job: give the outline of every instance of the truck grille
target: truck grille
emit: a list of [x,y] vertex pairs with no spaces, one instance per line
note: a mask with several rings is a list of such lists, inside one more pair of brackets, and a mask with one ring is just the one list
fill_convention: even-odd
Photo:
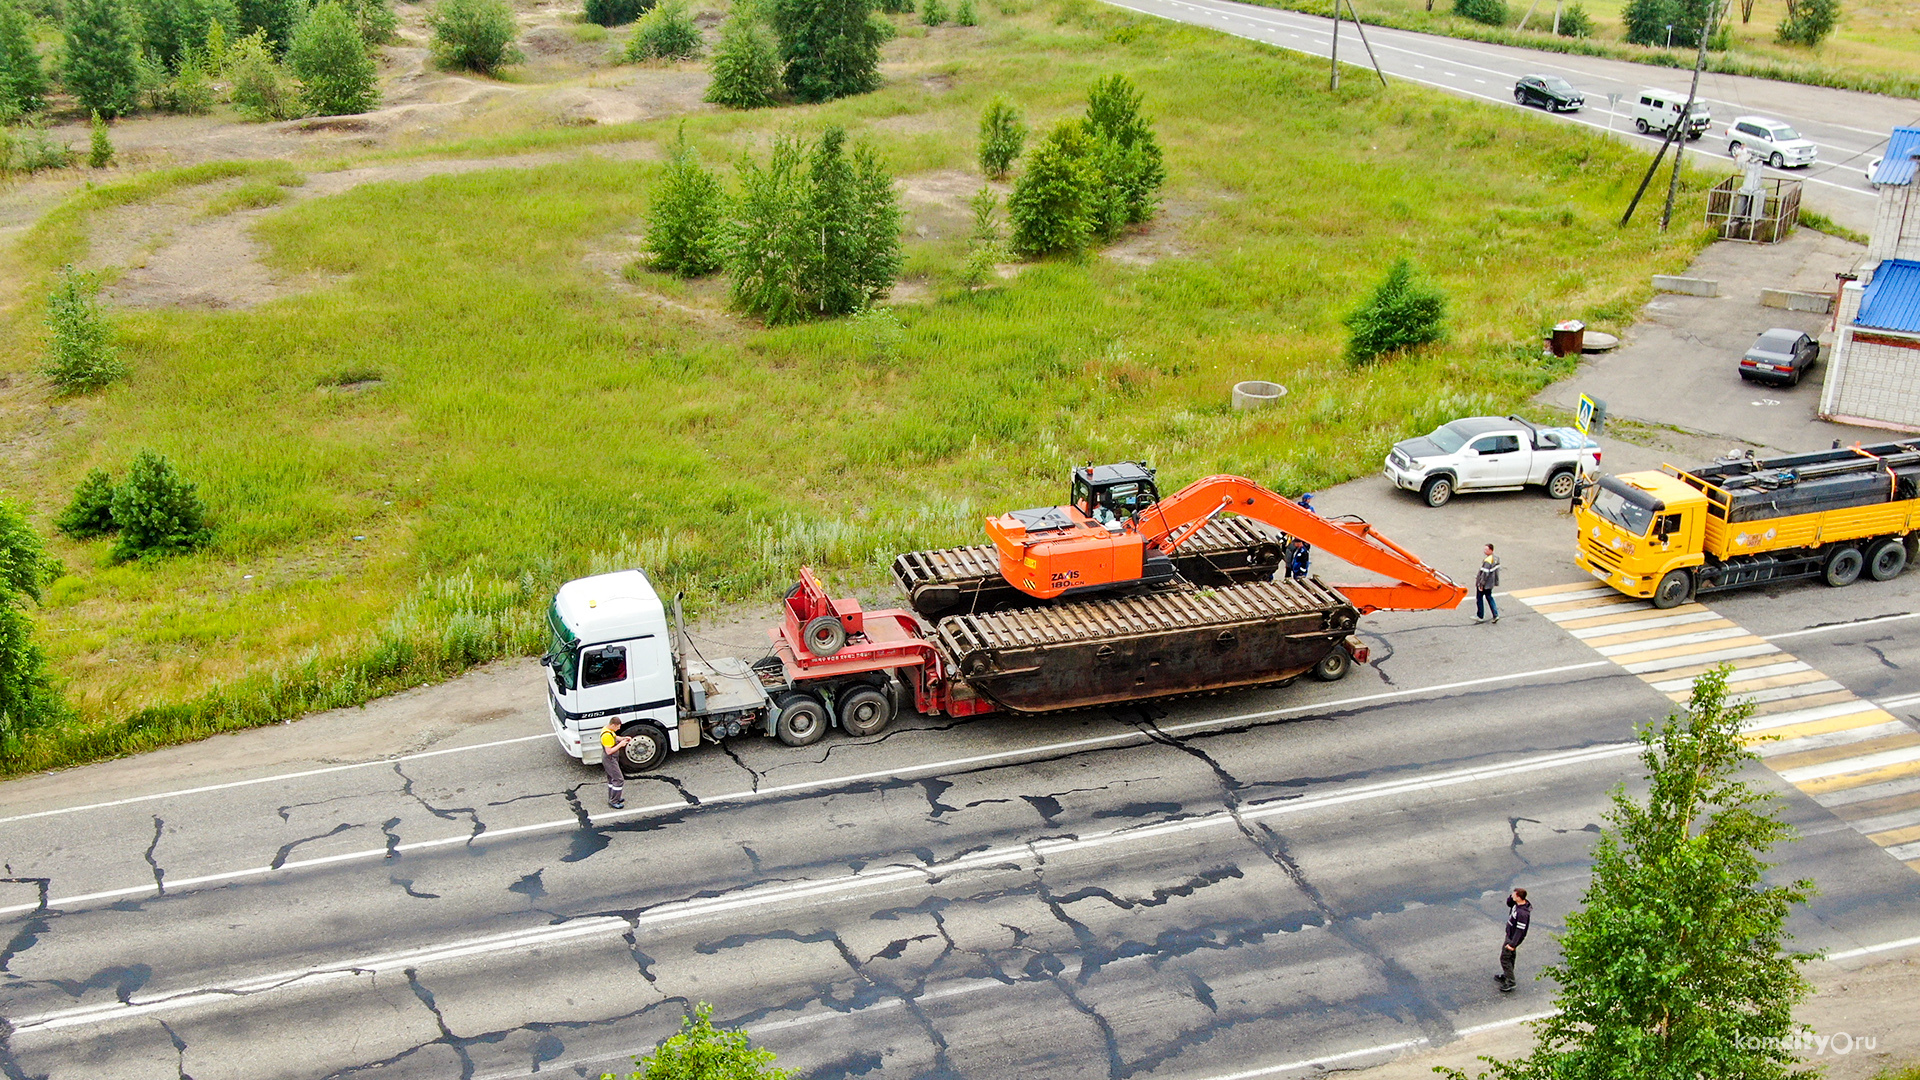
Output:
[[1592,560],[1611,571],[1620,569],[1621,561],[1619,554],[1595,538],[1589,536],[1582,538],[1582,547]]

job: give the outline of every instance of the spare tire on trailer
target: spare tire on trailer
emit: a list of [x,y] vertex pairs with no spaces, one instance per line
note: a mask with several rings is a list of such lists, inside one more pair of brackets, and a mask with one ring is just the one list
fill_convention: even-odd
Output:
[[1351,667],[1352,657],[1343,643],[1336,641],[1332,650],[1309,670],[1314,679],[1325,682],[1338,681],[1346,677]]
[[807,650],[818,658],[828,658],[837,654],[846,645],[847,635],[845,627],[837,615],[826,614],[818,616],[809,621],[803,629],[802,636]]

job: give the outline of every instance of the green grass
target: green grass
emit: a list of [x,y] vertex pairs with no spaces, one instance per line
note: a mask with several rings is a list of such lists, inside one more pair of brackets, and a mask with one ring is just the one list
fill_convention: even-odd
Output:
[[[1739,22],[1739,0],[1732,0],[1731,48],[1708,53],[1709,71],[1920,99],[1920,9],[1886,0],[1844,4],[1841,24],[1828,41],[1813,49],[1774,41],[1774,30],[1784,15],[1784,0],[1756,0],[1750,23]],[[1690,71],[1697,59],[1694,50],[1657,48],[1627,44],[1621,22],[1624,0],[1581,0],[1596,25],[1593,37],[1574,38],[1552,35],[1553,0],[1541,0],[1525,30],[1516,29],[1529,7],[1528,0],[1509,0],[1509,25],[1489,26],[1452,14],[1452,0],[1435,0],[1429,12],[1426,0],[1370,0],[1358,14],[1366,23],[1527,48],[1610,58]],[[1331,0],[1253,0],[1266,5],[1330,17]],[[1650,83],[1684,76],[1649,74]]]
[[245,210],[263,209],[283,203],[289,199],[285,185],[268,180],[249,181],[222,193],[209,200],[203,211],[203,216],[214,217]]
[[[84,719],[33,738],[11,771],[68,763],[363,700],[536,645],[542,604],[558,581],[596,569],[642,564],[697,603],[776,595],[803,562],[871,590],[897,551],[978,540],[983,513],[1059,499],[1069,463],[1145,457],[1174,485],[1214,471],[1238,472],[1294,493],[1373,471],[1389,442],[1464,412],[1506,410],[1567,369],[1538,359],[1542,329],[1567,316],[1617,331],[1647,297],[1649,274],[1679,271],[1706,240],[1702,229],[1615,228],[1646,155],[1602,136],[1421,90],[1353,81],[1329,96],[1318,63],[1202,31],[1066,2],[992,20],[981,38],[937,34],[888,46],[903,71],[878,93],[825,106],[689,116],[685,130],[709,162],[727,162],[783,125],[847,124],[913,186],[936,172],[972,173],[977,115],[995,93],[1011,95],[1037,129],[1080,109],[1095,76],[1124,70],[1144,89],[1171,172],[1163,216],[1135,246],[1158,261],[1046,261],[978,294],[960,287],[967,208],[910,201],[906,286],[925,301],[899,304],[900,345],[881,356],[846,321],[769,330],[662,304],[710,305],[720,289],[637,274],[638,291],[586,265],[587,250],[637,230],[658,165],[598,159],[364,187],[272,211],[255,227],[275,270],[336,283],[247,311],[122,312],[118,320],[133,375],[78,411],[0,494],[27,502],[44,526],[90,467],[121,469],[139,448],[159,449],[201,486],[219,530],[210,550],[152,565],[107,566],[104,544],[53,543],[68,569],[39,613],[43,640]],[[1409,255],[1454,298],[1450,342],[1358,373],[1344,363],[1341,318],[1399,254]],[[80,245],[93,211],[144,195],[100,188],[30,230],[11,258],[30,295]],[[1273,378],[1292,388],[1284,407],[1244,416],[1226,405],[1232,382]],[[254,165],[137,182],[147,194],[274,170]],[[11,313],[15,358],[32,354],[38,310],[25,303]],[[1693,176],[1675,219],[1697,221],[1705,178]],[[678,122],[635,127],[632,135],[666,141]],[[0,440],[27,421],[0,413]]]

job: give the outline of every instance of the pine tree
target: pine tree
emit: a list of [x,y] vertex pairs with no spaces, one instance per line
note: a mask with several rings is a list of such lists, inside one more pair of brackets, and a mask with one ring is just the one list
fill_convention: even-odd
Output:
[[798,100],[810,103],[869,92],[881,85],[878,64],[879,47],[893,34],[892,24],[874,14],[871,0],[771,0],[772,25],[780,39],[785,84]]
[[1373,294],[1344,320],[1351,333],[1348,351],[1349,362],[1356,365],[1369,363],[1382,355],[1440,340],[1445,336],[1446,297],[1439,289],[1420,279],[1411,261],[1404,257],[1397,259]]
[[288,64],[304,85],[303,98],[312,110],[325,116],[367,112],[377,106],[380,98],[376,65],[351,14],[333,0],[321,0],[296,32],[288,50]]
[[1094,234],[1102,189],[1101,176],[1094,159],[1097,149],[1082,122],[1068,119],[1059,121],[1053,130],[1029,152],[1025,170],[1016,180],[1008,208],[1013,227],[1012,242],[1015,251],[1028,257],[1056,253],[1078,254],[1086,249]]
[[65,32],[64,83],[85,110],[112,119],[132,112],[136,106],[140,83],[137,59],[137,45],[132,20],[120,0],[71,0]]
[[695,152],[685,142],[684,126],[670,154],[664,174],[654,189],[646,241],[657,268],[688,278],[711,274],[722,267],[727,224],[727,197],[719,178],[701,164]]
[[[1166,179],[1162,153],[1153,134],[1150,120],[1141,113],[1142,95],[1124,75],[1115,74],[1096,81],[1090,92],[1086,121],[1090,135],[1103,146],[1098,158],[1111,201],[1117,205],[1120,223],[1141,223],[1152,217],[1158,206],[1157,192]],[[1109,226],[1108,232],[1117,231],[1117,223]]]
[[105,168],[111,164],[115,155],[114,147],[111,142],[106,121],[97,113],[92,113],[90,143],[88,159],[89,166],[96,169]]
[[127,479],[115,489],[111,507],[112,518],[120,534],[111,556],[117,561],[188,552],[203,546],[211,540],[204,507],[193,484],[185,479],[165,457],[149,450],[140,452],[130,467]]
[[284,52],[306,12],[307,0],[235,0],[238,22],[236,36],[242,37],[263,30],[268,47],[277,55]]
[[50,334],[43,370],[64,393],[75,394],[96,390],[124,376],[127,372],[112,341],[112,331],[94,297],[96,287],[90,278],[70,265],[63,268],[60,282],[48,299],[46,321]]
[[112,501],[118,486],[110,473],[103,469],[95,468],[90,471],[77,488],[70,504],[55,520],[55,525],[62,533],[79,540],[92,539],[112,533],[116,527],[112,518]]
[[711,64],[712,80],[705,96],[706,101],[738,109],[751,109],[773,105],[775,91],[779,88],[781,70],[777,44],[771,32],[750,14],[737,12],[723,24]]
[[48,89],[46,72],[34,44],[30,20],[13,0],[0,0],[0,99],[10,102],[13,110],[19,113],[35,113],[44,108]]
[[204,46],[209,26],[217,22],[227,27],[238,26],[239,16],[232,0],[132,0],[132,16],[140,31],[140,43],[146,54],[172,71],[178,71],[189,55]]

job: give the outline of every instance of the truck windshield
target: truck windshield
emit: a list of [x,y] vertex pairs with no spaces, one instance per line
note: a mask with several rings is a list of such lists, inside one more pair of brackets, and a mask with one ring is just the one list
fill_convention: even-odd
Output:
[[1616,490],[1603,486],[1596,494],[1589,506],[1594,513],[1618,526],[1632,536],[1644,536],[1654,516],[1652,508],[1642,505]]
[[1443,454],[1452,454],[1458,451],[1466,442],[1466,435],[1456,431],[1449,425],[1442,425],[1434,430],[1427,438],[1438,446]]
[[578,638],[568,627],[558,611],[557,601],[549,607],[548,618],[550,640],[547,658],[558,683],[564,690],[572,690],[576,686]]

